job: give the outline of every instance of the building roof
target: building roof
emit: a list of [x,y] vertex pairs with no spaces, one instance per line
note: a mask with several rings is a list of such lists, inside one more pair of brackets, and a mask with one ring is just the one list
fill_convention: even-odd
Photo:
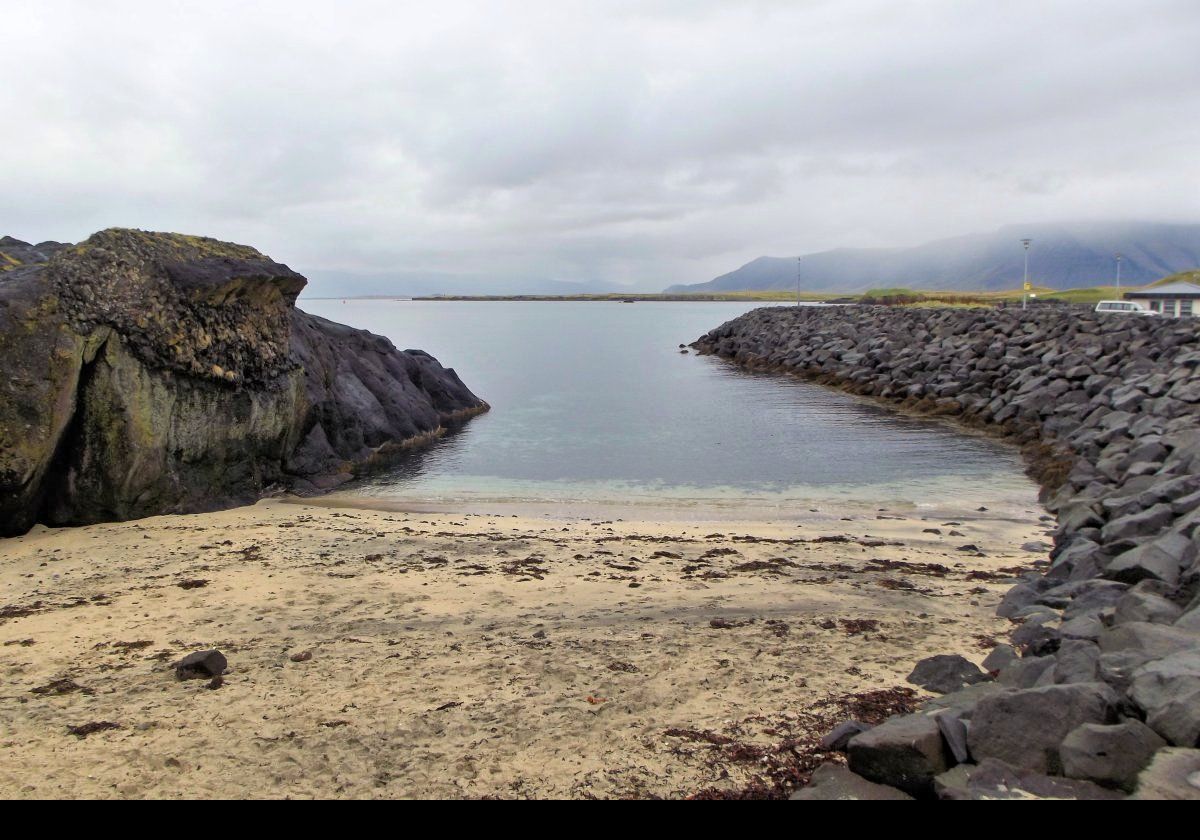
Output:
[[1200,295],[1200,285],[1187,282],[1177,282],[1166,285],[1143,289],[1128,293],[1127,297],[1145,297],[1149,296],[1162,297],[1176,297],[1184,295]]

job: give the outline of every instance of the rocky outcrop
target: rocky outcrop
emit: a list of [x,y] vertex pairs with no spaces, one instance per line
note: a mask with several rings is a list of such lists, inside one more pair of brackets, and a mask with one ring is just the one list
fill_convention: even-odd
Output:
[[0,241],[6,269],[0,273],[0,355],[6,362],[0,381],[0,536],[21,533],[35,523],[67,525],[216,509],[253,501],[280,487],[309,491],[333,487],[395,450],[440,433],[448,425],[487,408],[454,374],[420,351],[399,351],[386,339],[307,315],[294,306],[306,279],[251,248],[199,237],[109,229],[76,246]]
[[[998,769],[1030,782],[1029,790],[1052,791],[1064,775],[1076,778],[1072,796],[1090,796],[1098,790],[1147,796],[1161,784],[1150,768],[1166,766],[1155,756],[1200,748],[1200,321],[1102,316],[1083,309],[1051,311],[779,307],[758,309],[720,327],[694,343],[699,352],[720,355],[748,368],[780,370],[922,413],[946,416],[1007,437],[1024,448],[1048,509],[1058,516],[1054,545],[1037,572],[1016,580],[997,611],[1014,622],[1011,647],[1003,644],[986,660],[998,669],[997,681],[950,693],[917,715],[954,716],[956,726],[938,725],[946,755],[959,765],[935,777],[931,788],[945,799],[987,794]],[[872,758],[862,774],[872,781],[928,796],[937,762],[927,762],[915,787],[910,767],[912,739],[887,739],[888,731],[857,735],[847,746]],[[937,754],[926,723],[927,754]],[[892,725],[916,727],[915,719]]]

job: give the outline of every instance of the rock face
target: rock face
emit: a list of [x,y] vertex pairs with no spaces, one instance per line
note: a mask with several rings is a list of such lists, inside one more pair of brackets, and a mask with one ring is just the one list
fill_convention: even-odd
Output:
[[400,352],[385,339],[304,314],[294,306],[306,279],[253,249],[205,238],[117,229],[104,231],[75,246],[0,242],[8,270],[0,271],[0,356],[7,360],[0,381],[0,535],[20,534],[34,524],[69,525],[217,509],[256,500],[276,487],[309,491],[335,486],[396,448],[439,433],[443,427],[487,408],[454,374],[420,351]]
[[[747,368],[779,370],[918,412],[949,417],[1008,438],[1024,448],[1032,475],[1041,482],[1043,503],[1059,520],[1044,574],[1030,573],[1015,581],[997,612],[1015,624],[1011,642],[986,660],[1003,691],[967,708],[969,761],[1003,761],[1017,774],[1073,773],[1128,790],[1133,774],[1159,738],[1171,748],[1196,748],[1200,731],[1200,558],[1200,320],[1141,317],[1111,319],[1083,309],[1049,311],[904,309],[877,307],[782,307],[757,309],[714,330],[692,345],[702,354],[717,354]],[[1120,766],[1108,760],[1106,743],[1123,744],[1136,734],[1141,751]],[[967,776],[945,776],[947,790]]]

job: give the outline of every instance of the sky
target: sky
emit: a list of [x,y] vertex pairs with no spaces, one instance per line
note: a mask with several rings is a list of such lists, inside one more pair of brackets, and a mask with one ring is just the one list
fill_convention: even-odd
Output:
[[610,283],[651,290],[709,279],[762,254],[784,256],[841,247],[900,246],[1017,223],[1111,219],[1200,222],[1200,0],[925,0],[840,0],[457,2],[225,2],[0,0],[5,33],[0,54],[0,231],[27,240],[77,241],[110,225],[201,234],[250,244],[308,275],[441,275]]

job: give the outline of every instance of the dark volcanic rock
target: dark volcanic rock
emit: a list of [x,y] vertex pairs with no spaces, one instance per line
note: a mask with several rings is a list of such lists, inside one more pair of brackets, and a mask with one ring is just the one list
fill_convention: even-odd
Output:
[[975,709],[969,732],[969,749],[975,759],[997,758],[1017,768],[1044,773],[1062,773],[1062,767],[1059,755],[1060,744],[1071,731],[1085,723],[1110,723],[1114,717],[1117,697],[1110,687],[1102,683],[1082,683],[1021,690],[985,698]]
[[932,716],[918,713],[892,718],[882,724],[852,738],[847,747],[849,766],[852,771],[872,782],[898,788],[912,795],[931,794],[933,779],[952,765],[937,722]]
[[1085,724],[1070,732],[1059,749],[1065,776],[1092,781],[1102,785],[1132,791],[1136,784],[1138,775],[1158,750],[1168,744],[1152,730],[1138,720],[1131,720],[1115,725]]
[[911,796],[895,788],[871,782],[857,775],[842,765],[832,764],[824,764],[817,768],[813,773],[809,784],[792,795],[789,799],[797,801],[863,800],[912,800]]
[[130,519],[154,514],[196,512],[252,502],[278,486],[310,491],[334,486],[399,448],[438,435],[445,427],[487,408],[454,374],[420,351],[399,351],[386,339],[310,316],[294,308],[305,278],[253,249],[198,237],[109,229],[76,246],[1,246],[20,263],[0,275],[0,355],[6,362],[0,381],[0,536],[21,533],[36,522],[59,525]]
[[936,655],[919,661],[907,678],[907,682],[937,693],[944,694],[955,691],[965,686],[987,679],[987,675],[975,664],[959,655]]
[[957,801],[968,800],[1048,799],[1063,800],[1103,800],[1122,799],[1122,795],[1085,780],[1065,779],[1013,767],[1000,760],[988,758],[982,761],[976,766],[962,765],[936,778],[935,787],[938,799]]
[[227,658],[216,649],[191,653],[174,665],[177,680],[207,679],[221,677],[227,669],[228,665]]
[[[1058,519],[1047,569],[1021,575],[996,612],[1018,624],[1011,638],[1025,658],[1002,646],[984,661],[986,669],[999,672],[997,683],[976,685],[951,697],[987,687],[990,693],[945,705],[967,722],[969,753],[986,766],[990,755],[1022,768],[1013,779],[992,765],[991,781],[971,793],[965,765],[939,777],[938,786],[969,797],[990,796],[1011,783],[1034,788],[1019,795],[1051,796],[1058,782],[1040,774],[1062,772],[1061,748],[1071,751],[1074,771],[1128,787],[1130,767],[1101,767],[1084,760],[1106,762],[1107,742],[1144,734],[1132,721],[1143,716],[1158,738],[1190,749],[1200,736],[1200,670],[1193,659],[1200,646],[1200,327],[1198,319],[1107,318],[1083,308],[1031,310],[925,310],[856,306],[759,308],[715,329],[694,344],[700,354],[716,354],[749,369],[779,370],[919,413],[955,417],[967,426],[989,430],[1022,446],[1047,508]],[[1145,789],[1177,797],[1188,792],[1177,771],[1191,759],[1182,756]],[[1118,748],[1141,761],[1153,740]],[[943,734],[949,744],[962,735],[954,720],[945,718]],[[1071,781],[1063,792],[1096,793],[1089,782]],[[1108,726],[1119,716],[1131,722],[1126,728]]]

